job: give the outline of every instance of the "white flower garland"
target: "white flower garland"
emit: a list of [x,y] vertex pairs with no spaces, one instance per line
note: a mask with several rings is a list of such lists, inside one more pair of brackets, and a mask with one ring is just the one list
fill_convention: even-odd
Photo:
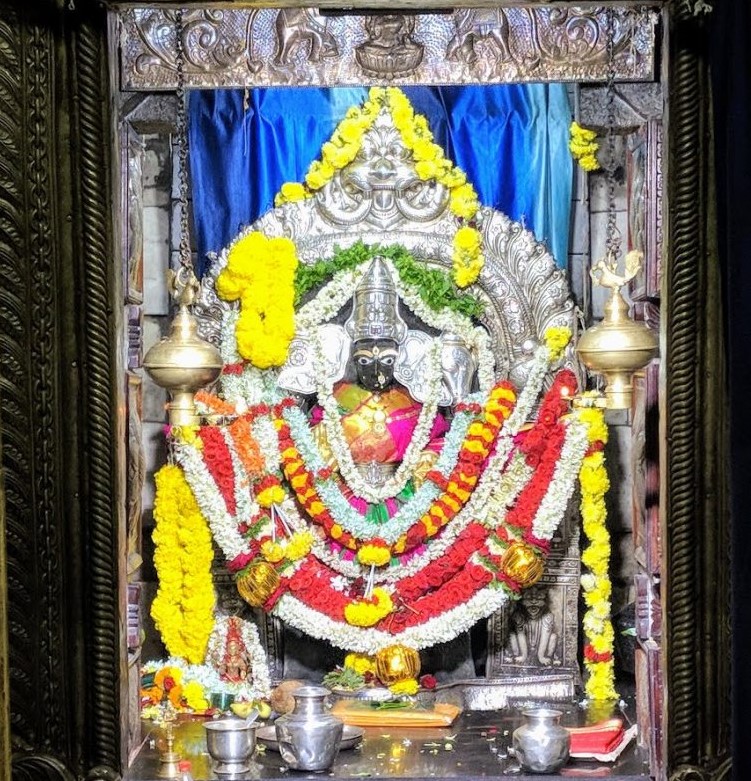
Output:
[[333,619],[312,609],[291,594],[284,594],[277,604],[274,612],[280,619],[312,637],[329,641],[333,645],[352,652],[372,655],[382,648],[398,643],[418,650],[451,640],[505,605],[509,600],[507,593],[501,588],[491,586],[482,589],[466,602],[418,625],[409,627],[399,634],[393,634],[370,628],[359,628]]
[[539,506],[531,527],[533,535],[539,539],[551,539],[558,526],[572,496],[581,464],[589,445],[586,426],[574,417],[567,422],[564,443],[555,467],[554,474],[549,487]]
[[434,340],[430,348],[429,363],[428,393],[420,411],[417,424],[403,458],[395,474],[380,487],[374,488],[364,480],[354,461],[344,433],[337,401],[334,395],[333,382],[326,375],[320,342],[316,339],[314,343],[314,355],[315,373],[318,380],[318,399],[324,411],[324,416],[321,424],[325,426],[328,443],[337,462],[340,475],[355,495],[371,503],[378,503],[401,492],[414,471],[421,455],[428,443],[438,407],[440,387],[440,344]]
[[353,293],[365,273],[366,264],[364,263],[354,269],[340,271],[333,276],[330,281],[321,287],[315,297],[298,309],[295,316],[296,333],[308,332],[328,321],[336,315],[348,301],[352,299]]
[[[239,700],[252,700],[269,697],[271,692],[271,679],[266,654],[260,641],[258,629],[254,623],[235,617],[240,625],[240,636],[251,661],[251,681],[236,682],[222,681],[217,672],[217,680],[224,685],[224,690],[234,694]],[[226,637],[231,617],[219,617],[216,622],[208,643],[205,664],[216,673],[214,665],[223,655],[226,642]]]
[[497,527],[512,504],[533,475],[534,470],[526,464],[525,457],[520,453],[515,453],[511,458],[497,485],[496,489],[492,490],[478,520],[488,527]]
[[[440,494],[440,490],[434,483],[427,481],[399,509],[396,514],[383,524],[373,524],[357,511],[342,494],[340,489],[333,480],[317,481],[316,489],[337,523],[344,529],[360,540],[376,536],[392,544],[421,517]],[[317,444],[311,435],[308,422],[299,408],[288,408],[283,415],[289,424],[292,438],[302,457],[306,467],[313,474],[324,466]],[[463,440],[471,421],[470,413],[457,413],[446,435],[441,453],[433,468],[448,478],[456,465]]]
[[220,354],[224,365],[241,363],[243,360],[237,349],[236,328],[240,313],[239,309],[235,308],[223,313],[220,330]]
[[280,469],[281,461],[278,444],[278,434],[270,417],[265,415],[255,419],[251,426],[252,433],[259,447],[260,454],[264,460],[266,474],[274,474]]

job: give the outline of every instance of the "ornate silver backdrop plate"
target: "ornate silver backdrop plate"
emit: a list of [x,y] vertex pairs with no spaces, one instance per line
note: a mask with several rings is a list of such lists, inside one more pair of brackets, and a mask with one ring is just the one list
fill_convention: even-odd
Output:
[[[200,88],[250,86],[406,84],[449,84],[570,81],[603,81],[607,78],[606,15],[603,8],[510,7],[490,9],[465,8],[429,14],[394,14],[371,16],[304,8],[264,9],[192,9],[184,13],[185,86]],[[174,10],[140,7],[118,12],[123,90],[172,90],[176,86]],[[648,6],[615,9],[614,32],[615,79],[627,81],[646,81],[654,79],[656,8]]]
[[[364,729],[344,724],[342,740],[340,746],[340,750],[346,750],[354,748],[361,740],[364,734]],[[257,741],[264,745],[270,750],[278,752],[279,748],[274,725],[262,727],[257,730]]]
[[[334,178],[317,192],[316,197],[290,203],[267,212],[244,231],[257,230],[269,237],[284,236],[295,242],[300,262],[310,265],[321,258],[332,257],[336,248],[347,248],[359,239],[369,245],[400,245],[431,267],[450,269],[457,222],[450,210],[448,194],[444,187],[419,180],[411,160],[396,167],[389,181],[378,180],[377,161],[391,149],[404,147],[388,111],[380,113],[367,133],[369,140],[354,161],[335,173]],[[486,307],[479,320],[489,333],[497,377],[507,377],[518,387],[525,386],[535,350],[549,326],[566,326],[575,331],[575,312],[564,273],[557,268],[551,255],[529,230],[500,212],[482,206],[478,219],[482,233],[485,265],[477,282],[470,289]],[[200,300],[196,307],[201,337],[219,344],[222,314],[237,307],[217,297],[213,283],[228,260],[226,247],[204,275]],[[307,386],[308,362],[302,342],[291,354],[295,362],[285,365],[285,387],[290,388],[298,371],[300,387]],[[575,369],[571,354],[566,355],[565,364]],[[401,382],[416,384],[403,376]]]

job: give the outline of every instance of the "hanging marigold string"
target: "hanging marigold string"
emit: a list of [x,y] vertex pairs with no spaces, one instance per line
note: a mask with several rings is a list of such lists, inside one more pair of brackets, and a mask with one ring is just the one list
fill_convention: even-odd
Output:
[[213,611],[215,603],[211,572],[213,549],[208,525],[198,506],[181,468],[168,463],[156,475],[156,496],[154,506],[155,528],[153,534],[155,546],[154,561],[157,572],[159,587],[151,609],[151,614],[170,656],[182,658],[194,664],[203,662],[214,621]]
[[580,409],[580,417],[586,422],[590,447],[582,463],[580,471],[582,521],[584,533],[589,543],[582,553],[582,562],[589,572],[582,575],[581,580],[586,608],[583,623],[586,640],[584,648],[584,662],[588,675],[585,687],[586,695],[593,700],[612,700],[618,697],[614,682],[613,644],[614,635],[611,617],[611,583],[608,572],[611,549],[610,537],[606,524],[607,514],[605,495],[609,487],[609,481],[605,465],[604,448],[608,435],[603,410],[595,408]]

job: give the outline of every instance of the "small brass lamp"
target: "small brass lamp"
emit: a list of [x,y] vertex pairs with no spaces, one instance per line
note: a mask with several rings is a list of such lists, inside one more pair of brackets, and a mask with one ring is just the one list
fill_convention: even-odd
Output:
[[627,253],[624,276],[617,274],[617,259],[612,251],[590,270],[594,283],[611,289],[611,295],[605,306],[605,315],[602,322],[588,329],[580,336],[576,349],[578,355],[587,368],[606,377],[605,406],[609,409],[627,409],[631,407],[633,374],[644,367],[659,354],[657,336],[644,324],[633,321],[629,315],[629,307],[620,289],[640,271],[643,253],[636,251]]
[[160,762],[157,774],[158,778],[174,779],[179,777],[179,767],[180,755],[175,751],[174,726],[176,715],[171,708],[164,715],[162,720],[165,736],[165,749],[160,755],[159,762]]
[[168,406],[170,426],[192,425],[197,422],[193,397],[196,391],[214,381],[222,369],[222,359],[217,349],[198,335],[198,322],[188,309],[195,300],[199,286],[191,267],[182,266],[177,273],[170,271],[170,291],[179,308],[172,324],[170,334],[152,347],[145,356],[143,366],[156,384],[167,389],[172,396]]

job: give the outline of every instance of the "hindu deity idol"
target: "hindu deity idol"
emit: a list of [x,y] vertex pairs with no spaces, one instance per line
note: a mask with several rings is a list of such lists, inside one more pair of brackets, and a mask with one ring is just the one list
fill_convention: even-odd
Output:
[[[419,424],[427,429],[427,440],[419,452],[414,454],[414,478],[418,483],[436,460],[442,443],[442,436],[448,428],[444,415],[436,408],[429,420],[422,416],[423,404],[415,399],[406,386],[395,379],[400,363],[400,350],[407,337],[408,327],[400,314],[396,288],[388,267],[382,258],[375,257],[354,293],[352,312],[344,327],[351,340],[350,364],[354,371],[354,382],[344,378],[333,385],[333,396],[341,416],[342,431],[354,463],[365,481],[373,487],[382,487],[404,458]],[[331,464],[337,466],[323,422],[323,409],[319,403],[313,408],[311,419],[319,445],[330,454]],[[430,382],[441,382],[441,376],[435,376]]]

